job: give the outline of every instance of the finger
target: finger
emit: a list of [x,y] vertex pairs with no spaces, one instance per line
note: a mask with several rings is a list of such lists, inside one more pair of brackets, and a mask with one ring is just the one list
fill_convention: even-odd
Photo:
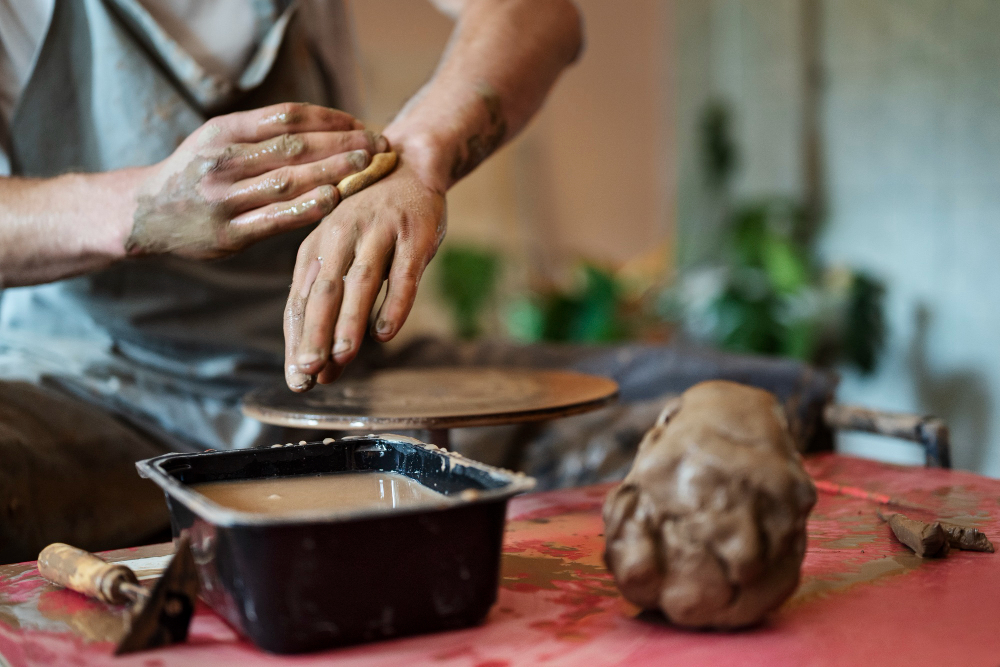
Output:
[[322,267],[322,260],[312,256],[309,250],[309,238],[300,247],[293,276],[293,281],[286,304],[283,323],[285,339],[285,378],[287,386],[293,391],[299,392],[308,391],[315,383],[315,377],[300,372],[295,362],[295,356],[300,344],[306,304],[309,292]]
[[300,372],[315,375],[324,369],[330,356],[335,325],[341,306],[345,283],[341,275],[326,274],[319,277],[313,284],[308,296],[305,311],[302,336],[296,356],[296,365]]
[[[295,325],[293,329],[286,332],[286,379],[293,390],[304,391],[310,388],[317,373],[324,369],[330,356],[334,328],[344,288],[343,277],[354,255],[355,233],[350,229],[338,228],[333,235],[327,234],[323,240],[325,258],[315,256],[307,243],[303,244],[297,261],[289,303],[292,307],[285,325]],[[307,266],[309,270],[300,270],[300,266]]]
[[384,279],[386,265],[392,246],[391,240],[378,239],[359,251],[344,280],[345,286],[343,299],[335,330],[332,353],[334,362],[343,366],[356,356],[370,315]]
[[337,364],[331,359],[321,372],[316,377],[316,382],[320,384],[330,384],[338,379],[343,372],[344,366]]
[[386,342],[392,339],[406,320],[414,302],[420,280],[429,260],[425,259],[408,245],[398,244],[389,273],[387,291],[372,328],[372,337],[381,342]]
[[250,142],[258,142],[288,133],[363,130],[364,125],[348,113],[326,107],[304,103],[283,103],[252,110],[233,113],[218,117],[206,124],[201,140],[202,142],[213,141],[223,144]]
[[339,194],[333,185],[322,185],[290,201],[272,204],[243,213],[231,220],[227,227],[227,238],[223,240],[222,246],[235,249],[282,232],[288,231],[318,222],[332,211],[339,201]]
[[239,181],[231,187],[225,203],[234,214],[261,207],[267,204],[288,200],[323,185],[335,185],[346,177],[363,171],[371,161],[371,154],[365,150],[357,150],[340,154],[307,164],[282,167],[260,176]]
[[388,141],[379,134],[367,130],[338,132],[311,132],[295,134],[285,134],[254,144],[234,144],[226,147],[214,160],[213,171],[231,175],[235,179],[248,179],[285,166],[315,162],[332,156],[357,150],[364,150],[371,154],[383,152],[388,149]]

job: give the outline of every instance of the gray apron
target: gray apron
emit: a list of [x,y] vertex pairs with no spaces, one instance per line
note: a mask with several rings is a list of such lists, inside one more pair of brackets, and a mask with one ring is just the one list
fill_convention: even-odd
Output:
[[[273,439],[276,435],[238,414],[237,399],[253,382],[281,379],[282,316],[297,247],[309,229],[269,239],[230,259],[201,263],[172,257],[127,260],[101,272],[46,285],[9,289],[0,294],[0,379],[48,380],[172,441],[174,447],[244,447]],[[99,172],[154,163],[167,157],[185,137],[214,115],[285,101],[304,101],[333,106],[356,103],[347,19],[342,4],[331,0],[296,3],[285,0],[254,0],[246,4],[259,20],[258,49],[238,81],[223,81],[208,74],[163,31],[136,0],[58,0],[44,42],[10,126],[12,174],[45,177],[67,172]]]

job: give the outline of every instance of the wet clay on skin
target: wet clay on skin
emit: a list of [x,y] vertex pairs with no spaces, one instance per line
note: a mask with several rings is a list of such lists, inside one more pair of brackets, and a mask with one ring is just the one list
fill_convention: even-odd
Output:
[[[128,254],[163,253],[183,251],[192,256],[209,257],[221,256],[220,247],[224,248],[236,240],[225,238],[235,232],[229,228],[231,212],[224,200],[210,201],[203,192],[203,180],[211,174],[248,160],[258,160],[266,154],[277,154],[289,159],[301,153],[305,147],[301,139],[294,135],[283,135],[248,148],[231,146],[212,156],[195,155],[189,150],[180,149],[169,158],[161,174],[139,194],[131,232],[126,244]],[[208,126],[199,138],[200,142],[213,136],[214,126]],[[332,209],[332,200],[327,207]]]
[[318,512],[405,508],[417,504],[431,502],[447,502],[447,497],[401,474],[372,471],[328,474],[323,475],[212,482],[194,485],[193,490],[222,506],[244,512],[275,515],[303,512]]
[[222,205],[209,203],[198,188],[202,178],[213,169],[213,161],[207,158],[198,158],[192,160],[187,166],[169,177],[163,189],[155,193],[143,193],[139,195],[132,229],[125,247],[128,254],[161,253],[171,252],[190,247],[197,252],[210,252],[217,244],[219,234],[228,222],[228,216]]
[[656,425],[644,436],[631,470],[623,483],[609,494],[604,507],[606,543],[605,560],[625,598],[644,609],[660,609],[673,623],[694,628],[734,628],[755,624],[792,594],[798,585],[806,544],[806,519],[816,500],[816,490],[803,467],[780,404],[770,392],[730,382],[712,381],[696,385],[666,405]]
[[[300,137],[286,134],[250,147],[231,146],[212,156],[193,155],[189,150],[180,150],[168,159],[162,174],[139,193],[132,229],[124,247],[129,255],[180,252],[199,259],[221,257],[234,251],[256,233],[253,228],[243,229],[230,223],[234,212],[223,196],[214,201],[204,195],[205,181],[208,176],[244,162],[257,163],[266,155],[277,155],[289,160],[302,153],[306,146]],[[275,216],[299,217],[311,208],[322,207],[322,215],[328,214],[339,200],[358,192],[391,172],[396,163],[396,153],[377,153],[367,168],[340,181],[337,186],[325,185],[318,188],[319,196],[308,199],[295,199],[285,202],[282,210],[276,212]],[[259,185],[259,189],[281,192],[281,181],[264,178]],[[199,144],[218,134],[218,128],[208,125],[199,138]],[[362,167],[367,158],[362,151],[349,151],[357,167]],[[380,142],[389,148],[383,137]]]

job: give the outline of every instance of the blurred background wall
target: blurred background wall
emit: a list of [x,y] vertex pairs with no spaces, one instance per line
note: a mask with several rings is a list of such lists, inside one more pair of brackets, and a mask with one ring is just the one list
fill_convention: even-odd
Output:
[[[621,273],[637,265],[668,280],[718,252],[723,233],[716,197],[705,181],[703,132],[706,110],[721,103],[728,109],[739,152],[732,188],[735,198],[784,197],[813,210],[819,225],[814,252],[819,263],[864,271],[885,284],[885,345],[874,372],[866,374],[844,365],[840,400],[881,408],[938,414],[952,426],[954,465],[1000,477],[1000,359],[1000,261],[1000,40],[1000,2],[982,0],[581,0],[588,46],[579,63],[562,78],[546,106],[525,133],[449,194],[449,244],[461,243],[499,250],[504,257],[501,292],[511,293],[569,281],[574,264],[584,258]],[[428,3],[409,0],[357,0],[353,3],[368,94],[368,122],[382,126],[430,75],[450,32],[451,22]],[[438,262],[433,263],[406,334],[453,332],[446,306],[431,288]],[[851,437],[840,444],[843,450],[904,462],[919,462],[917,448]],[[486,332],[503,335],[496,321]]]
[[[840,400],[905,411],[931,412],[945,418],[953,432],[954,465],[1000,477],[1000,414],[993,408],[1000,395],[1000,262],[1000,39],[1000,4],[989,0],[678,0],[676,9],[679,43],[680,225],[695,247],[705,244],[699,224],[706,216],[695,142],[699,114],[711,98],[729,101],[742,143],[743,165],[736,186],[744,193],[780,192],[805,198],[814,187],[825,211],[818,251],[827,262],[860,265],[886,283],[887,346],[876,373],[868,377],[845,368]],[[920,453],[901,445],[898,449],[877,445],[888,458],[918,461]],[[870,453],[875,443],[859,436],[841,443],[845,450]]]

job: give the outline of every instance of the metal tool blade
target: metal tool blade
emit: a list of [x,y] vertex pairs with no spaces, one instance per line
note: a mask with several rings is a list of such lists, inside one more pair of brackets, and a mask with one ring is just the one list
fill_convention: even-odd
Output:
[[198,590],[198,579],[189,539],[185,532],[178,541],[176,552],[169,565],[151,592],[149,598],[131,617],[129,629],[116,647],[115,654],[120,655],[186,641],[190,623],[194,613]]

